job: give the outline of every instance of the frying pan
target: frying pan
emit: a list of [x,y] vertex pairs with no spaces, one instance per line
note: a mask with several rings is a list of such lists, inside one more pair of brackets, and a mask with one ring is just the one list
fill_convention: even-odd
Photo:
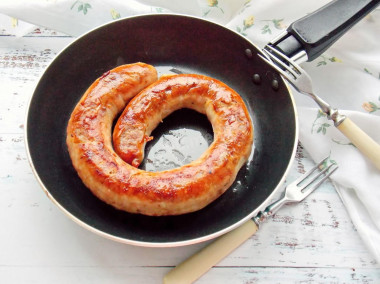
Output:
[[[266,64],[257,55],[261,50],[239,34],[212,22],[189,16],[159,14],[126,18],[100,27],[80,37],[62,51],[50,64],[41,78],[29,103],[26,125],[26,146],[30,163],[38,181],[50,199],[72,219],[89,230],[111,239],[134,245],[163,247],[185,245],[210,239],[232,230],[253,216],[265,206],[281,185],[291,165],[297,145],[298,131],[297,115],[291,92],[283,80]],[[96,198],[83,184],[72,166],[65,142],[67,124],[72,110],[90,84],[105,72],[119,65],[140,61],[156,66],[160,75],[175,72],[203,74],[223,81],[238,92],[244,100],[250,112],[255,130],[253,153],[248,162],[240,171],[235,182],[227,192],[204,209],[193,213],[176,216],[153,217],[133,214],[117,210]],[[374,1],[337,1],[328,7],[294,23],[283,40],[278,40],[277,48],[290,56],[297,56],[301,50],[305,50],[311,60],[319,55],[353,24],[375,7]],[[168,117],[153,133],[156,141],[147,145],[146,161],[154,158],[157,143],[174,130],[191,129],[206,137],[212,136],[212,128],[204,116],[188,110],[181,110]],[[312,25],[315,17],[330,18],[316,21],[324,24],[321,31]],[[335,14],[337,9],[345,9],[352,12]],[[332,8],[334,17],[327,16]],[[343,19],[336,19],[344,13]],[[308,31],[313,31],[310,39]]]

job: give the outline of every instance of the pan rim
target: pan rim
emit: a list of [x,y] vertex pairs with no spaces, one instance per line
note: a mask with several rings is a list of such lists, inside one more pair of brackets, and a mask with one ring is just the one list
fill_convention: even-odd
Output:
[[32,159],[28,139],[28,120],[32,102],[36,91],[45,74],[58,57],[79,40],[96,31],[114,23],[128,20],[132,20],[136,18],[168,16],[176,16],[184,18],[189,18],[215,25],[227,30],[242,38],[256,48],[261,53],[261,49],[247,38],[241,35],[235,31],[215,22],[195,16],[175,13],[161,13],[159,14],[144,14],[127,17],[103,24],[92,29],[76,38],[65,46],[62,50],[57,53],[47,66],[39,78],[27,105],[24,121],[24,140],[28,161],[34,175],[40,186],[46,195],[63,213],[80,226],[100,236],[120,243],[143,247],[177,247],[195,244],[210,240],[220,236],[238,227],[253,217],[268,204],[273,197],[280,189],[285,179],[289,172],[295,158],[296,149],[298,144],[299,130],[298,114],[292,90],[287,82],[281,77],[279,77],[287,88],[293,110],[295,123],[295,132],[294,143],[289,162],[279,182],[272,192],[261,205],[245,217],[232,225],[214,233],[200,237],[187,240],[167,242],[148,242],[133,240],[113,235],[96,228],[88,224],[72,214],[62,205],[58,202],[50,192],[41,179]]

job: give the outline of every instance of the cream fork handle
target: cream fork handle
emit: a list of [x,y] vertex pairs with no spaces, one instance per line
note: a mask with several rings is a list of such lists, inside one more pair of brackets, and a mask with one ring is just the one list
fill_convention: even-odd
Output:
[[205,273],[213,266],[223,259],[244,242],[251,236],[257,232],[258,227],[254,221],[251,219],[237,228],[223,235],[207,246],[180,264],[165,275],[163,282],[165,284],[183,284],[192,283]]
[[377,143],[362,130],[351,120],[349,118],[345,118],[337,127],[363,154],[369,158],[376,167],[380,170],[380,145]]

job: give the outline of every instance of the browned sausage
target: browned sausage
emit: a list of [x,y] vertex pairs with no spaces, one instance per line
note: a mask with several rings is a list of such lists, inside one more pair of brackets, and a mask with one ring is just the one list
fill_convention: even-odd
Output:
[[[147,87],[134,98],[125,109],[115,127],[114,144],[119,154],[114,153],[111,140],[111,128],[113,120],[124,106],[129,97],[136,95],[138,91],[156,80],[156,73],[153,67],[139,63],[115,68],[106,76],[95,81],[85,94],[73,112],[67,130],[67,143],[73,164],[84,183],[99,198],[117,208],[129,212],[150,215],[177,215],[198,210],[206,206],[222,194],[233,182],[240,168],[245,162],[250,154],[253,138],[253,128],[248,112],[240,96],[225,84],[205,76],[193,75],[177,75],[165,77]],[[151,132],[162,119],[173,111],[184,107],[193,109],[206,114],[213,127],[215,140],[200,158],[182,167],[160,172],[149,172],[136,168],[143,158],[143,148]],[[121,75],[131,73],[130,77]],[[125,162],[120,157],[125,158]]]

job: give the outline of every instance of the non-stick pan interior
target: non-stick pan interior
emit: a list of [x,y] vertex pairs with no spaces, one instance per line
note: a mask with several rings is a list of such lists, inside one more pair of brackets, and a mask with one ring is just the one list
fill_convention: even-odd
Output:
[[[41,78],[30,103],[27,120],[27,144],[32,165],[43,186],[60,206],[77,221],[106,236],[129,243],[154,246],[188,244],[214,236],[232,227],[257,211],[282,181],[294,153],[297,134],[296,120],[293,102],[285,85],[256,55],[257,49],[241,36],[218,25],[202,20],[190,17],[171,15],[150,15],[121,20],[101,27],[78,39],[57,56]],[[153,217],[131,214],[117,210],[97,199],[82,183],[71,164],[65,141],[67,122],[74,107],[84,92],[94,80],[108,70],[120,65],[140,61],[156,66],[160,74],[177,72],[203,74],[219,79],[240,93],[249,108],[255,128],[254,153],[247,165],[242,168],[234,184],[223,196],[202,210],[181,216]],[[199,131],[203,136],[212,135],[212,130],[206,118],[186,109],[168,117],[153,134],[158,137],[171,130],[186,125]],[[254,83],[251,78],[257,73],[261,78]],[[278,79],[278,87],[274,86],[273,79]],[[248,55],[247,48],[252,51],[253,56]]]

